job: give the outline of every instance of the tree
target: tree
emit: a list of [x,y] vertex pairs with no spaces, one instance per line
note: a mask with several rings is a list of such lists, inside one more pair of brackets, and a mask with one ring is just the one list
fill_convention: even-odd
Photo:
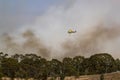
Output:
[[92,56],[91,56],[89,60],[90,60],[89,71],[90,72],[92,73],[90,74],[96,74],[107,73],[116,71],[116,68],[115,61],[111,55],[106,53],[102,53],[100,54],[96,54]]
[[18,61],[12,58],[4,58],[1,62],[1,66],[3,74],[9,77],[14,78],[15,76],[16,71],[17,72],[19,65],[18,66]]
[[83,62],[82,61],[83,71],[84,76],[85,75],[90,74],[89,69],[89,67],[90,63],[89,58],[85,58]]
[[116,62],[117,70],[120,71],[120,59],[116,59],[115,62]]
[[54,76],[55,77],[60,76],[60,75],[62,72],[62,63],[56,59],[52,59],[51,61],[49,61],[48,65],[49,63],[49,70],[50,68],[49,72],[50,70],[49,74],[50,76]]
[[74,66],[76,71],[78,74],[79,75],[83,74],[84,72],[83,65],[82,64],[84,60],[84,57],[82,56],[77,56],[73,58],[73,66]]
[[73,62],[72,58],[68,58],[70,57],[66,58],[68,57],[64,58],[63,61],[63,74],[66,76],[72,76],[77,74],[77,73],[73,64]]
[[[36,68],[35,64],[35,60],[37,60],[37,58],[38,57],[36,55],[32,54],[34,55],[30,54],[26,54],[19,64],[20,64],[20,66],[19,71],[24,73],[24,75],[25,75],[27,76],[23,76],[27,78],[31,77],[35,77],[37,69]],[[36,56],[36,57],[35,57],[33,56]],[[24,71],[25,71],[26,72],[24,72]],[[21,77],[22,77],[22,76],[21,75]]]
[[[120,60],[118,59],[114,60],[114,59],[110,54],[104,53],[97,54],[93,55],[89,58],[85,58],[82,56],[77,56],[73,58],[65,57],[62,61],[62,62],[56,59],[53,59],[49,61],[44,58],[41,58],[41,56],[38,56],[34,54],[26,54],[24,55],[20,54],[16,54],[12,56],[8,56],[8,54],[0,53],[0,77],[5,76],[13,78],[16,77],[25,78],[29,78],[31,77],[40,80],[46,80],[48,76],[49,77],[61,77],[61,80],[63,80],[65,76],[77,76],[85,74],[101,74],[106,73],[113,72],[117,70],[120,70]],[[105,76],[101,75],[101,80],[105,78],[103,77]]]

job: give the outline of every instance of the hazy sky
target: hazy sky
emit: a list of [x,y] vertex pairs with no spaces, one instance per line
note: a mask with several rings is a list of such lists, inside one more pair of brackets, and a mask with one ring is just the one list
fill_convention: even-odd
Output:
[[[46,11],[49,11],[50,8],[53,7],[56,8],[55,11],[52,12],[58,11],[58,9],[60,9],[55,7],[59,7],[59,5],[65,9],[67,8],[71,8],[70,9],[68,12],[69,14],[69,11],[71,16],[68,18],[73,18],[69,20],[71,21],[73,20],[80,17],[84,22],[84,18],[89,17],[89,15],[93,15],[94,12],[95,16],[98,16],[96,12],[95,14],[94,11],[102,13],[100,12],[106,13],[110,8],[112,12],[107,13],[106,15],[113,17],[117,17],[112,15],[118,15],[120,11],[119,6],[118,6],[120,2],[119,0],[99,0],[90,0],[92,1],[86,0],[0,0],[0,30],[0,34],[6,32],[11,32],[15,30],[16,28],[20,28],[22,26],[27,24],[34,23],[38,16],[41,16],[47,13]],[[61,15],[64,15],[64,11],[60,10],[62,11]],[[75,2],[75,10],[74,8],[73,10],[74,6],[71,4],[74,4]],[[68,26],[74,26],[72,25],[65,25]],[[75,11],[77,12],[72,12]],[[76,11],[77,10],[79,11]],[[65,16],[66,18],[66,15]],[[76,27],[76,24],[75,25]]]
[[0,32],[0,34],[4,32],[10,32],[14,30],[14,28],[16,28],[20,26],[31,22],[35,20],[34,19],[38,16],[42,15],[48,8],[54,5],[54,6],[61,3],[64,0],[0,0],[0,29],[1,27]]

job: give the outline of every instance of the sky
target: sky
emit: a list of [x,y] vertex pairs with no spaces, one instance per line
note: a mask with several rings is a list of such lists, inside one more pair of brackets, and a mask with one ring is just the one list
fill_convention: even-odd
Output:
[[[8,33],[7,38],[3,39],[3,41],[0,40],[0,50],[4,52],[5,51],[9,52],[9,54],[12,54],[17,52],[21,53],[25,52],[26,53],[37,53],[45,57],[52,57],[50,58],[69,56],[74,57],[72,56],[80,55],[89,56],[96,53],[109,53],[116,57],[120,56],[119,52],[120,42],[120,1],[118,0],[0,0],[0,34]],[[70,29],[72,29],[78,31],[74,34],[69,34],[66,32]],[[3,48],[3,45],[7,47]]]
[[34,19],[38,16],[42,15],[48,8],[54,5],[60,4],[63,1],[61,0],[0,0],[0,28],[2,28],[2,30],[0,30],[0,34],[6,32],[11,32],[15,28],[31,22],[35,20]]

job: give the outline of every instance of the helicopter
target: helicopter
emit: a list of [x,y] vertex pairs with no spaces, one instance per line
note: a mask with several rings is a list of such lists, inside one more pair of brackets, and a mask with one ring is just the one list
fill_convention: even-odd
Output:
[[76,33],[78,31],[70,29],[69,28],[68,33],[71,34],[72,33]]

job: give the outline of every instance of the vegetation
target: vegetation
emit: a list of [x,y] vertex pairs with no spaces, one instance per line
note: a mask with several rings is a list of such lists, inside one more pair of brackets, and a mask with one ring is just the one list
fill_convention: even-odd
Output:
[[[33,78],[41,80],[46,80],[47,77],[61,77],[61,79],[64,79],[65,76],[76,76],[90,74],[101,74],[113,72],[118,71],[120,71],[120,60],[118,59],[115,60],[110,54],[104,53],[97,54],[93,55],[88,58],[86,58],[82,56],[75,56],[74,58],[66,57],[61,61],[57,60],[58,59],[46,60],[47,59],[40,57],[42,56],[38,56],[35,54],[27,54],[23,55],[21,54],[17,54],[10,56],[1,52],[0,55],[0,77],[6,76],[8,77],[15,78],[13,77],[26,78]],[[101,76],[101,80],[103,80],[103,76]]]

